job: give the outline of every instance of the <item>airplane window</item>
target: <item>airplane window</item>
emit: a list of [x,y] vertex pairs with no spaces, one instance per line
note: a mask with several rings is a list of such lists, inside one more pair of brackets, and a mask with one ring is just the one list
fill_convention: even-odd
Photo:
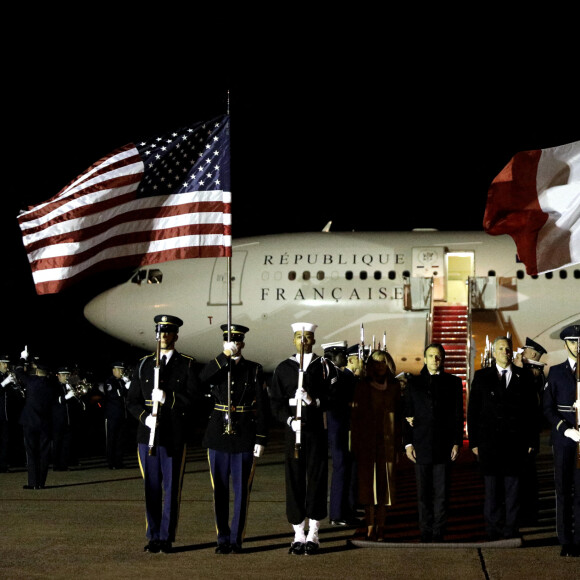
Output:
[[296,273],[294,271],[290,271],[288,275],[288,278],[290,281],[294,281],[296,278]]
[[362,280],[366,280],[367,278],[367,272],[365,271],[361,271],[360,274],[360,279]]
[[380,280],[382,277],[382,272],[378,271],[375,271],[374,274],[374,279],[376,280]]
[[318,271],[316,277],[319,280],[323,280],[325,277],[325,275],[323,271]]
[[537,279],[540,277],[537,275],[532,275],[532,277],[531,275],[532,279]]
[[310,278],[310,272],[308,271],[304,271],[302,276],[303,280],[309,280]]
[[353,275],[352,271],[347,271],[345,274],[345,278],[348,280],[352,280],[353,279]]
[[545,275],[546,279],[552,279],[553,275],[553,273],[551,272],[547,272]]
[[389,280],[393,280],[396,279],[396,272],[391,270],[390,272],[389,270],[388,276]]
[[494,277],[496,276],[496,272],[494,270],[490,270],[489,272],[488,270],[488,276],[490,277]]
[[410,272],[406,270],[404,272],[403,270],[402,276],[406,278],[410,278]]
[[574,275],[575,279],[579,279],[580,277],[580,270],[576,269],[574,271]]
[[566,279],[567,277],[567,271],[563,270],[560,270],[559,273],[559,277],[562,279]]
[[148,277],[147,282],[149,284],[159,284],[162,282],[163,276],[161,270],[157,269],[150,269],[148,273]]
[[522,279],[524,278],[524,274],[525,275],[523,270],[518,270],[517,273],[517,278],[521,280]]

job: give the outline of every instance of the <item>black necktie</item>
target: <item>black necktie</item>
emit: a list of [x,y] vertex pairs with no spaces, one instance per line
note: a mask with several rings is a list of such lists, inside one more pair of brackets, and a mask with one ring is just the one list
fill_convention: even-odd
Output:
[[507,370],[503,370],[501,373],[500,382],[500,387],[503,391],[504,390],[507,388],[506,379]]
[[160,365],[162,369],[165,368],[167,359],[166,355],[162,355],[161,359],[161,363]]

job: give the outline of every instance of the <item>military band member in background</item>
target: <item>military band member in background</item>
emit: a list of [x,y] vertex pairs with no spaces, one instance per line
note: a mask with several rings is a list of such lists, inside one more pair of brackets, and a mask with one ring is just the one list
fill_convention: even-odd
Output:
[[[54,404],[58,396],[58,385],[48,364],[40,359],[30,357],[26,347],[21,355],[21,360],[14,371],[19,381],[24,385],[26,392],[25,403],[19,420],[23,428],[27,463],[28,483],[22,487],[28,490],[37,490],[45,488],[50,463],[52,430],[52,412]],[[28,372],[24,369],[28,365]]]
[[112,374],[99,388],[102,396],[101,403],[103,407],[105,423],[105,446],[107,463],[110,470],[120,469],[124,468],[123,459],[128,412],[126,406],[126,398],[131,379],[125,373],[125,363],[118,361],[111,364]]
[[[155,388],[156,353],[145,356],[137,365],[132,376],[127,399],[127,409],[139,422],[137,436],[139,464],[144,481],[146,516],[147,521],[146,536],[149,541],[143,550],[152,553],[170,553],[175,539],[179,516],[180,501],[186,458],[187,423],[198,387],[198,380],[194,365],[194,359],[175,350],[179,329],[184,321],[173,315],[158,315],[154,317],[159,343],[159,388]],[[154,444],[150,451],[149,445],[151,429],[154,429]],[[155,403],[159,403],[157,418],[151,414]]]
[[71,372],[69,368],[64,366],[58,368],[56,374],[59,387],[59,395],[53,406],[53,434],[52,449],[53,471],[68,471],[69,466],[72,462],[73,430],[72,424],[76,417],[78,401],[74,401],[75,395],[69,380]]
[[561,556],[580,557],[580,468],[577,460],[579,452],[580,434],[576,420],[576,413],[580,402],[577,395],[577,350],[580,337],[580,325],[571,325],[561,330],[560,337],[564,342],[567,358],[564,362],[551,366],[548,375],[543,398],[544,414],[551,426],[551,439],[554,461],[554,472],[556,495],[556,528],[558,540],[561,546]]
[[352,463],[352,456],[350,450],[350,423],[352,403],[357,379],[351,371],[346,369],[347,363],[347,341],[323,344],[324,357],[334,364],[336,368],[337,380],[333,385],[329,398],[327,414],[328,439],[332,468],[329,502],[329,517],[331,525],[339,526],[358,525],[359,521],[355,517],[351,491]]
[[[275,418],[285,424],[285,467],[286,513],[289,523],[293,526],[294,538],[289,550],[290,554],[298,555],[305,554],[314,555],[319,551],[319,524],[327,515],[328,463],[328,439],[324,416],[332,381],[336,381],[336,373],[328,361],[312,352],[315,341],[316,324],[299,322],[292,324],[293,341],[296,352],[277,366],[273,375],[270,393],[272,413]],[[299,389],[300,353],[303,345],[303,384]],[[300,447],[296,445],[296,432],[300,433]],[[297,404],[300,404],[301,420],[297,418]],[[308,519],[308,535],[305,534]]]
[[539,486],[536,462],[540,447],[540,437],[543,427],[548,425],[543,413],[542,401],[545,382],[544,368],[545,364],[539,360],[547,353],[546,349],[538,343],[527,337],[525,345],[518,350],[514,358],[513,364],[521,368],[526,368],[532,373],[534,390],[537,400],[536,404],[537,416],[535,420],[537,427],[537,434],[533,453],[529,454],[522,475],[520,489],[521,506],[520,510],[521,516],[521,524],[526,525],[533,525],[537,523],[539,512]]
[[[267,441],[269,418],[269,401],[261,364],[243,358],[242,351],[245,345],[245,335],[250,329],[240,324],[231,324],[228,341],[228,324],[220,326],[223,333],[223,351],[203,368],[199,376],[204,394],[210,394],[213,399],[213,407],[202,443],[208,450],[208,458],[213,489],[214,509],[217,537],[216,554],[241,553],[245,532],[256,459],[262,456]],[[229,513],[230,495],[230,478],[233,491],[233,515],[230,523]],[[228,387],[230,394],[228,406]]]
[[463,408],[463,385],[460,378],[444,371],[445,351],[440,343],[432,343],[427,346],[424,352],[424,365],[419,375],[410,375],[403,396],[405,418],[403,422],[403,442],[407,457],[414,465],[417,487],[417,496],[420,534],[421,542],[442,542],[446,531],[451,465],[458,457],[463,443],[464,417]]
[[495,364],[475,371],[469,397],[467,422],[470,449],[477,456],[484,481],[485,494],[484,503],[484,516],[488,538],[494,540],[515,538],[519,536],[520,514],[520,480],[529,454],[534,453],[537,437],[536,412],[536,400],[531,373],[526,369],[520,369],[512,364],[513,351],[511,338],[499,336],[495,339],[493,345]]
[[11,359],[6,355],[0,355],[0,473],[5,473],[9,471],[9,462],[16,457],[16,452],[20,446],[19,441],[16,440],[19,425],[18,422],[24,402],[24,389],[18,382],[14,374],[10,370]]

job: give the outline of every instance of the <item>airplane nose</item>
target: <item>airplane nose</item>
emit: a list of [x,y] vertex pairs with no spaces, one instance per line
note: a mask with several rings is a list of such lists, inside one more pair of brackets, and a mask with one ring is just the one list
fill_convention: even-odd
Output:
[[108,292],[105,292],[95,297],[86,304],[83,311],[85,318],[96,327],[104,331],[108,324],[107,314],[108,312]]

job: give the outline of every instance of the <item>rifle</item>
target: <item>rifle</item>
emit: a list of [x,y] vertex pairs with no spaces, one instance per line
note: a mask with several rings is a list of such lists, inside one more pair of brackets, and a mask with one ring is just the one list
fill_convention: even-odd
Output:
[[[296,414],[295,418],[298,422],[298,427],[295,433],[295,439],[294,458],[298,459],[301,445],[301,432],[302,398],[296,398]],[[300,361],[298,379],[298,390],[302,389],[303,385],[304,369],[304,344],[305,342],[304,331],[303,327],[301,336],[300,353]]]
[[[160,373],[160,325],[158,324],[156,328],[156,360],[154,370],[154,385],[153,389],[159,389]],[[158,407],[159,405],[158,401],[153,402],[152,415],[156,421],[150,432],[149,443],[149,448],[148,452],[149,456],[154,455],[154,443],[157,424]]]
[[[576,379],[576,401],[580,400],[580,337],[576,341],[576,367],[575,371]],[[577,405],[576,410],[576,429],[580,429],[580,409]],[[576,468],[580,468],[580,441],[577,447],[577,455]]]

